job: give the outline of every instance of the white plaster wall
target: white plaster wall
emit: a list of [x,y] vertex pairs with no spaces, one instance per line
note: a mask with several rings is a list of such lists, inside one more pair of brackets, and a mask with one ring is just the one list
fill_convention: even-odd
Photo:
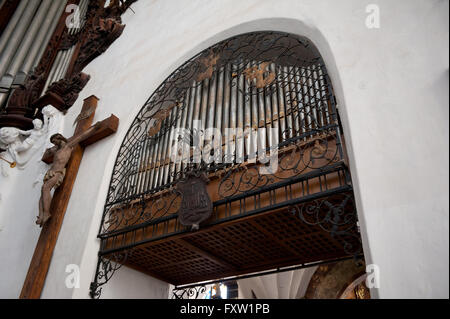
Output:
[[25,172],[17,169],[12,169],[8,170],[9,176],[7,177],[0,175],[0,192],[1,196],[0,203],[0,299],[9,298],[15,298],[19,297],[20,293],[37,240],[39,236],[40,229],[35,223],[38,210],[36,204],[39,199],[39,186],[33,186],[34,181],[30,176],[39,177],[40,170],[39,165],[30,165]]
[[[66,116],[64,134],[71,135],[73,121],[81,109],[82,99],[94,93],[100,99],[95,118],[99,121],[113,113],[121,119],[119,131],[114,135],[86,149],[56,248],[44,291],[44,297],[86,298],[95,271],[98,242],[96,238],[109,181],[117,151],[133,118],[150,95],[166,77],[188,58],[211,45],[230,36],[254,30],[272,30],[285,31],[309,37],[322,53],[332,79],[342,118],[348,148],[367,263],[376,263],[380,268],[380,288],[371,292],[377,298],[448,298],[448,206],[448,1],[431,0],[344,0],[338,1],[326,0],[219,0],[140,0],[122,17],[126,26],[123,34],[108,50],[85,69],[92,77],[75,105]],[[65,265],[73,263],[81,266],[81,288],[72,291],[64,287]],[[365,28],[366,7],[370,3],[378,4],[381,11],[381,29]],[[134,291],[148,291],[148,283],[158,290],[165,286],[149,278],[148,282],[135,280]],[[111,283],[103,290],[112,289],[109,296],[127,297],[128,291]],[[31,240],[19,231],[6,237],[16,239],[30,251]],[[0,265],[13,269],[20,261],[14,260]],[[1,294],[12,287],[10,281],[7,287],[0,287]],[[8,202],[12,208],[18,200],[12,198]],[[24,272],[12,271],[14,276],[22,276]],[[30,195],[29,208],[36,203]],[[123,276],[139,276],[132,272]]]
[[114,279],[103,289],[101,297],[103,299],[114,299],[118,298],[127,299],[167,299],[169,292],[169,286],[165,283],[129,268],[121,268],[115,275]]
[[[38,203],[44,175],[48,166],[40,160],[46,148],[52,144],[47,140],[44,148],[36,151],[21,170],[18,165],[13,170],[5,163],[0,163],[5,171],[0,173],[0,298],[15,298],[19,297],[40,232],[40,228],[35,223],[38,212]],[[50,120],[47,134],[47,138],[62,129],[63,122],[61,113],[54,109],[54,115]],[[9,155],[1,155],[6,157]]]

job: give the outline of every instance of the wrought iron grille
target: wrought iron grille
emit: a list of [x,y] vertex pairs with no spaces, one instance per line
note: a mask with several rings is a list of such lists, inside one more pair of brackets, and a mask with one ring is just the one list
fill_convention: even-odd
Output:
[[[237,134],[231,142],[221,141],[221,154],[214,154],[212,163],[201,165],[203,170],[223,177],[218,190],[223,199],[244,192],[311,170],[323,168],[343,158],[338,129],[338,123],[331,85],[323,61],[314,45],[304,38],[280,32],[257,32],[237,36],[219,43],[193,57],[167,78],[145,104],[130,128],[119,152],[113,172],[104,213],[101,234],[124,227],[144,222],[162,210],[169,210],[175,203],[166,203],[162,206],[155,200],[149,204],[154,206],[151,213],[139,210],[126,217],[116,213],[122,203],[128,207],[162,192],[170,190],[177,180],[184,177],[187,171],[200,168],[200,164],[177,163],[172,160],[179,150],[182,144],[175,128],[190,129],[192,141],[203,134],[208,127],[216,127],[225,136],[227,128],[243,129],[242,135]],[[270,134],[254,134],[257,128],[276,129],[279,137],[276,146],[280,152],[280,170],[272,176],[259,174],[256,169],[246,164],[257,155],[255,146],[269,150],[273,143],[270,139]],[[204,139],[200,143],[204,146],[212,141]],[[195,127],[195,120],[201,120],[199,127]],[[246,169],[246,174],[242,174],[241,169]],[[196,155],[191,152],[191,160]]]
[[[344,256],[358,256],[362,252],[357,226],[357,219],[349,171],[345,163],[339,128],[339,122],[331,84],[324,62],[315,46],[307,39],[282,32],[254,32],[227,39],[203,51],[183,64],[166,79],[144,105],[129,129],[116,158],[98,237],[101,241],[96,278],[92,285],[92,297],[98,297],[100,288],[117,268],[110,265],[127,262],[137,265],[145,259],[141,245],[191,231],[176,219],[181,197],[175,186],[193,172],[205,172],[209,180],[208,188],[212,193],[213,213],[208,222],[209,226],[240,218],[278,209],[279,218],[288,220],[288,216],[295,216],[305,225],[328,234],[330,242],[336,239],[341,247],[332,254]],[[260,169],[269,165],[255,162],[257,156],[270,157],[274,148],[278,152],[276,158],[277,169],[264,174]],[[327,259],[324,248],[316,252],[312,249],[309,259],[323,260]],[[195,146],[209,150],[203,153],[200,161],[195,161],[198,155]],[[235,129],[236,133],[230,140],[227,129]],[[218,129],[208,136],[210,127]],[[157,260],[152,260],[152,265],[158,269]],[[180,282],[195,278],[180,278]],[[174,248],[178,243],[169,242]]]

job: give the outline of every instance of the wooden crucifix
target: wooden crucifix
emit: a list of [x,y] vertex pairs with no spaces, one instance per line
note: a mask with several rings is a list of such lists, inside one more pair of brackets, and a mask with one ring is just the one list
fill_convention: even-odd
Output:
[[[58,236],[60,231],[75,180],[78,172],[85,147],[94,143],[116,132],[119,124],[119,119],[113,115],[104,120],[92,125],[93,119],[99,98],[92,96],[85,99],[81,112],[77,119],[77,125],[75,129],[74,135],[66,140],[63,146],[70,147],[70,152],[65,152],[61,155],[56,152],[62,148],[60,142],[56,141],[54,147],[47,150],[44,154],[42,160],[48,164],[52,163],[55,157],[55,162],[62,159],[58,157],[69,157],[68,162],[64,158],[61,162],[66,161],[67,165],[63,167],[64,173],[62,176],[55,171],[61,170],[58,166],[52,174],[46,174],[46,179],[62,179],[55,184],[59,184],[56,189],[49,208],[50,218],[41,221],[43,227],[34,252],[22,290],[20,297],[22,299],[33,299],[40,298]],[[49,171],[53,168],[58,165],[55,163]],[[61,139],[61,134],[57,138]]]

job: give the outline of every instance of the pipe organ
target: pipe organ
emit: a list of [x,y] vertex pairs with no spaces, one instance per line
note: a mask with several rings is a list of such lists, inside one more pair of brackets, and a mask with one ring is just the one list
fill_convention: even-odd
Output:
[[347,165],[332,86],[324,62],[314,44],[305,38],[285,33],[266,31],[239,35],[223,41],[205,50],[183,64],[164,81],[146,102],[128,130],[116,159],[98,235],[101,241],[96,276],[91,285],[91,297],[98,298],[102,287],[122,264],[175,285],[174,297],[190,296],[199,282],[237,279],[241,275],[277,268],[361,256],[362,252],[350,175]]
[[[7,23],[0,33],[0,126],[13,126],[21,128],[31,128],[31,118],[40,116],[39,111],[44,105],[53,104],[57,109],[61,108],[57,103],[47,98],[37,102],[37,98],[45,96],[51,84],[67,79],[68,83],[77,75],[68,73],[77,56],[74,56],[85,25],[90,1],[86,0],[15,0],[16,7],[9,12],[7,6],[10,1],[5,1],[0,8],[0,11],[10,13]],[[13,98],[13,105],[8,109],[13,92],[21,89],[20,98]],[[24,101],[28,100],[29,105],[16,105],[17,101]],[[61,96],[57,102],[61,103]],[[71,107],[65,104],[65,108]]]
[[[48,78],[44,87],[43,92],[45,92],[49,85],[62,79],[65,75],[69,67],[69,65],[75,50],[75,44],[70,47],[71,48],[59,50],[56,56],[55,61],[50,71]],[[79,32],[84,25],[89,2],[89,0],[80,0],[78,7],[78,12],[74,13],[75,14],[74,18],[79,18],[80,21],[75,22],[74,26],[71,26],[68,31],[69,35],[73,35]]]
[[[133,154],[134,162],[124,158],[127,180],[122,191],[129,195],[138,195],[150,190],[160,188],[175,182],[177,178],[183,175],[183,170],[187,164],[173,162],[178,152],[182,147],[178,141],[177,129],[184,128],[191,131],[198,120],[200,135],[208,128],[215,128],[220,130],[222,154],[228,154],[215,159],[211,166],[225,163],[231,166],[242,160],[257,156],[257,148],[267,148],[272,142],[269,137],[270,129],[275,129],[278,139],[277,144],[285,142],[295,136],[304,141],[318,134],[321,129],[333,124],[331,105],[328,102],[328,90],[322,64],[318,63],[303,67],[291,66],[277,66],[273,63],[267,65],[265,72],[274,76],[271,92],[256,87],[244,72],[249,69],[261,67],[262,62],[248,61],[239,65],[230,63],[213,72],[210,78],[199,81],[193,80],[182,98],[182,105],[172,108],[166,118],[162,120],[160,129],[155,136],[149,137],[147,133],[140,136],[127,155]],[[234,139],[231,144],[225,142],[226,129],[237,129]],[[198,148],[203,149],[211,142],[203,138]],[[142,131],[148,131],[149,127],[144,127]],[[226,147],[230,148],[227,153]]]
[[37,66],[54,31],[61,15],[65,9],[66,1],[38,0],[22,0],[19,4],[3,33],[0,38],[0,106],[4,106],[12,88],[22,85],[30,71]]

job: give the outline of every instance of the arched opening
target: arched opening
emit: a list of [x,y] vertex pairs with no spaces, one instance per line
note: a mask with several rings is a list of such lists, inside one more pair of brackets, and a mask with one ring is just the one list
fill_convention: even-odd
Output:
[[175,285],[174,297],[186,297],[199,282],[231,281],[255,273],[291,270],[351,258],[362,257],[362,251],[353,192],[332,85],[324,62],[314,44],[305,38],[282,32],[261,31],[238,35],[220,42],[194,56],[170,75],[149,98],[131,125],[119,151],[112,176],[99,233],[101,244],[96,277],[91,286],[91,297],[99,296],[101,288],[122,264]]

